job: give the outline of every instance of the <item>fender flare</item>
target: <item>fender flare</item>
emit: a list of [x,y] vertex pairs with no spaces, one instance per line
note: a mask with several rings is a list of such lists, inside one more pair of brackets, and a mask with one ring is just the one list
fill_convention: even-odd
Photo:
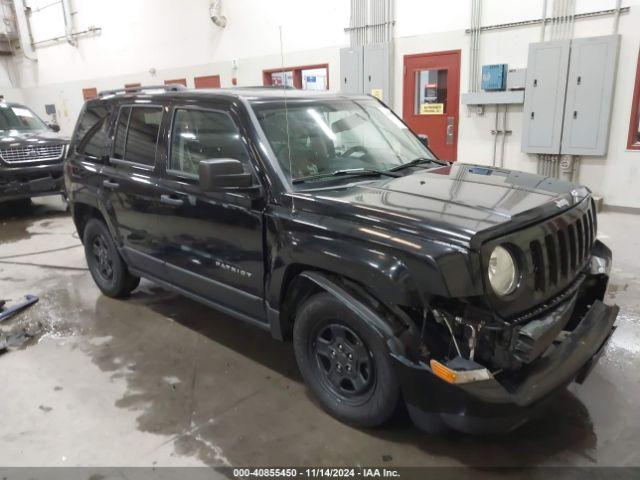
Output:
[[388,321],[383,318],[363,301],[355,295],[327,276],[319,272],[311,271],[305,271],[299,275],[314,283],[320,288],[336,298],[355,314],[371,327],[376,332],[389,348],[392,355],[406,359],[407,353],[405,346]]

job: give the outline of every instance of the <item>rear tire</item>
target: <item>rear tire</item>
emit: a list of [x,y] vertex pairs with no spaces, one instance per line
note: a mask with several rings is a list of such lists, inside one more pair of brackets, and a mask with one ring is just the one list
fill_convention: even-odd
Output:
[[114,298],[126,297],[139,285],[140,278],[130,274],[123,260],[118,251],[107,227],[102,221],[95,219],[90,219],[85,228],[83,240],[87,263],[91,274],[96,284],[106,296]]
[[320,293],[307,300],[300,309],[294,324],[294,348],[298,365],[305,382],[327,412],[346,423],[361,427],[373,427],[381,425],[390,419],[396,411],[400,396],[399,382],[395,373],[387,346],[374,329],[356,315],[336,298],[328,293]]

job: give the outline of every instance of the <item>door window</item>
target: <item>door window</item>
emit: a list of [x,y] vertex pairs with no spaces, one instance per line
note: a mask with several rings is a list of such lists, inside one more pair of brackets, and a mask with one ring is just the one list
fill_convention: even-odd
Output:
[[177,109],[174,115],[170,157],[170,170],[197,177],[200,161],[208,159],[225,158],[239,160],[246,165],[250,161],[237,125],[226,113],[221,112],[190,109]]
[[123,160],[147,166],[153,166],[155,162],[155,155],[162,117],[162,107],[122,107],[119,116],[114,149],[114,158]]
[[447,113],[447,97],[448,89],[447,85],[448,77],[448,70],[444,69],[422,70],[416,72],[415,93],[415,103],[414,114],[419,115],[438,115]]
[[106,147],[110,114],[110,110],[106,106],[94,105],[88,105],[79,121],[76,131],[75,144],[77,153],[98,160],[102,159],[107,152]]

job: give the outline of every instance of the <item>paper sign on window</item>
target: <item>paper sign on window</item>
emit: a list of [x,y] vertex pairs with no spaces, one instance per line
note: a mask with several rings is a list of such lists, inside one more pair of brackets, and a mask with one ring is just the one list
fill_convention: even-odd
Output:
[[420,107],[420,115],[440,115],[444,113],[444,103],[423,103]]

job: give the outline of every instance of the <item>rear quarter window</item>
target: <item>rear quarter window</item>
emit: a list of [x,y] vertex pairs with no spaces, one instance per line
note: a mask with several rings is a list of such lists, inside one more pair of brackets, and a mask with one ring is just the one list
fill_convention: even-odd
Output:
[[74,141],[76,153],[95,160],[103,161],[107,154],[107,149],[108,133],[110,114],[110,107],[106,105],[87,105],[81,117],[78,122]]

